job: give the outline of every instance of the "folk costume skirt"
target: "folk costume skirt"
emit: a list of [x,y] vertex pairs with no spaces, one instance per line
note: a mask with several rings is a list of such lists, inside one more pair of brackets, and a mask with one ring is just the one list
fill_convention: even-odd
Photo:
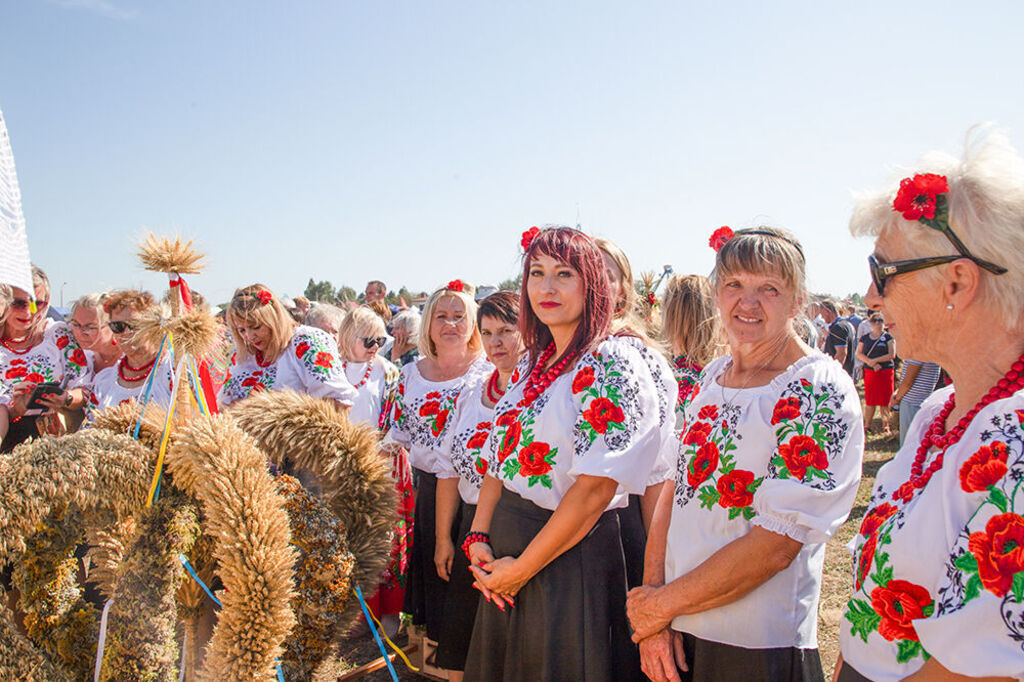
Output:
[[890,368],[878,370],[874,370],[868,367],[864,367],[864,382],[865,404],[869,406],[878,406],[887,407],[894,392],[894,369]]
[[436,666],[448,670],[464,670],[478,606],[481,600],[481,593],[473,587],[474,577],[469,568],[469,562],[461,547],[462,539],[470,532],[477,505],[470,505],[463,502],[460,510],[462,521],[455,544],[456,548],[446,595],[443,619],[440,628],[436,658]]
[[[416,494],[412,543],[409,565],[409,572],[402,611],[411,614],[413,625],[425,625],[428,639],[436,641],[440,632],[448,583],[439,578],[434,562],[435,542],[436,475],[414,468],[415,478],[418,483]],[[461,520],[457,515],[452,528],[453,543]]]
[[[523,586],[515,599],[515,606],[501,611],[487,601],[480,602],[465,670],[465,681],[530,680],[540,682],[572,681],[607,682],[640,679],[638,648],[631,642],[625,610],[626,584],[617,513],[613,510],[604,513],[586,537],[543,569]],[[504,489],[493,515],[490,533],[495,556],[519,556],[553,514]]]
[[630,494],[628,498],[628,506],[616,509],[619,520],[621,541],[624,555],[628,589],[643,585],[643,568],[645,555],[646,537],[641,507],[642,496]]
[[686,672],[678,671],[682,682],[732,682],[736,680],[772,682],[825,682],[818,649],[802,649],[794,647],[751,649],[701,639],[683,632],[684,649],[690,670]]

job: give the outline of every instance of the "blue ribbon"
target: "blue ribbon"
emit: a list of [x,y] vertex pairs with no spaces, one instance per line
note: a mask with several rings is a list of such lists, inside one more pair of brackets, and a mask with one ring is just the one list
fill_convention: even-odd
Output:
[[373,622],[359,585],[355,583],[355,591],[367,623],[382,654],[393,681],[398,682],[397,674],[392,664],[389,656]]
[[151,399],[151,392],[154,381],[161,358],[165,344],[168,338],[167,334],[165,334],[157,354],[157,360],[150,372],[146,386],[139,416],[139,420],[136,425],[132,436],[134,440],[138,440],[142,420],[145,410]]

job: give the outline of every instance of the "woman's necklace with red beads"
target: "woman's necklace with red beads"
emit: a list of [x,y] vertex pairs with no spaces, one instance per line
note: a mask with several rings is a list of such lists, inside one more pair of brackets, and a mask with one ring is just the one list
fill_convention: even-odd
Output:
[[21,350],[13,348],[10,344],[15,343],[22,343],[28,340],[28,336],[16,340],[8,337],[5,335],[0,338],[0,344],[11,352],[17,355],[23,355],[27,353],[32,349],[31,345]]
[[[354,388],[358,389],[362,387],[367,383],[372,371],[373,365],[372,359],[366,363],[366,369],[362,378],[358,383],[354,384]],[[343,361],[342,366],[343,372],[346,372],[346,378],[347,376],[347,361]]]
[[[134,367],[127,363],[127,356],[123,356],[118,362],[118,375],[124,381],[130,383],[134,383],[146,378],[150,370],[156,362],[155,356],[147,363],[139,367]],[[125,373],[126,369],[138,375],[134,377],[128,377]]]
[[562,359],[547,371],[543,369],[556,350],[555,342],[551,342],[538,359],[526,382],[524,389],[524,400],[526,404],[532,403],[544,392],[575,358],[576,352],[565,355]]
[[264,362],[263,354],[257,350],[254,354],[254,359],[257,365],[262,368],[266,368],[272,364],[272,361],[268,361]]
[[486,387],[486,395],[489,402],[496,404],[499,400],[506,392],[506,390],[500,386],[499,377],[499,373],[496,368],[488,380]]
[[[982,409],[996,400],[1008,398],[1024,387],[1024,354],[1012,366],[1010,370],[983,396],[981,400],[964,415],[951,430],[944,431],[947,419],[955,407],[955,393],[951,393],[940,412],[927,429],[917,450],[908,481],[914,490],[922,490],[934,474],[943,467],[944,455],[948,448],[959,441],[972,421]],[[940,451],[928,467],[923,467],[932,446]],[[906,498],[908,502],[913,493]]]

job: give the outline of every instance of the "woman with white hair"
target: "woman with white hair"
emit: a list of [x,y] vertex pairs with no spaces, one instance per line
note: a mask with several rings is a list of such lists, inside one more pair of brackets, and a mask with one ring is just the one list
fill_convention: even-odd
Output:
[[108,293],[88,293],[79,298],[71,305],[69,325],[77,342],[92,359],[93,372],[96,373],[115,364],[121,356],[122,351],[118,346],[113,334],[108,326],[109,318],[104,306]]
[[388,438],[407,449],[414,472],[416,492],[412,553],[403,611],[411,614],[413,625],[425,625],[428,639],[437,641],[443,615],[446,582],[439,577],[434,565],[435,545],[435,506],[437,474],[448,470],[448,457],[443,448],[453,411],[465,384],[476,376],[494,370],[482,355],[482,343],[476,321],[477,305],[458,279],[432,293],[422,313],[429,327],[419,338],[419,359],[402,367],[400,380]]
[[337,306],[331,304],[317,302],[312,304],[305,317],[305,325],[323,330],[333,338],[338,339],[340,328],[346,316],[344,311]]
[[416,359],[419,354],[418,346],[421,321],[420,314],[413,310],[406,310],[396,314],[392,320],[392,328],[393,342],[384,354],[395,365],[401,367]]
[[936,391],[920,408],[898,453],[878,472],[866,515],[854,540],[853,589],[841,627],[838,680],[1024,679],[1024,402],[1024,276],[1020,256],[1024,248],[1024,161],[1001,134],[990,134],[970,144],[962,160],[936,154],[928,155],[894,187],[859,198],[851,222],[851,232],[876,239],[869,263],[872,280],[864,303],[883,315],[905,356],[941,365],[949,374],[954,385]]

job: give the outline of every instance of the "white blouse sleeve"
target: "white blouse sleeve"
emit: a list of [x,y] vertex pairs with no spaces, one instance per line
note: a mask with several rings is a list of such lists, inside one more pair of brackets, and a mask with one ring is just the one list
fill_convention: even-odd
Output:
[[389,419],[389,427],[384,441],[385,445],[395,443],[407,449],[411,446],[411,435],[407,428],[408,417],[404,414],[406,389],[410,375],[409,370],[414,364],[409,362],[401,368],[397,387]]
[[864,439],[860,402],[852,381],[836,362],[823,358],[785,377],[781,392],[772,410],[771,423],[775,431],[776,445],[768,467],[768,473],[755,497],[753,524],[808,544],[826,542],[845,521],[851,509],[860,481]]
[[47,327],[44,336],[44,342],[50,342],[55,344],[59,351],[64,378],[65,388],[70,389],[91,386],[93,373],[91,356],[80,347],[66,323],[57,323]]
[[642,494],[646,489],[649,475],[659,454],[661,440],[659,427],[658,388],[640,352],[624,340],[613,337],[601,343],[596,351],[583,357],[574,369],[572,388],[574,398],[579,401],[579,414],[574,426],[574,456],[570,474],[606,477],[615,480],[629,493]]
[[309,327],[301,327],[295,331],[291,344],[285,352],[293,352],[300,368],[301,380],[306,391],[312,397],[333,399],[343,405],[352,406],[358,392],[347,379],[343,370],[336,343],[325,331]]

